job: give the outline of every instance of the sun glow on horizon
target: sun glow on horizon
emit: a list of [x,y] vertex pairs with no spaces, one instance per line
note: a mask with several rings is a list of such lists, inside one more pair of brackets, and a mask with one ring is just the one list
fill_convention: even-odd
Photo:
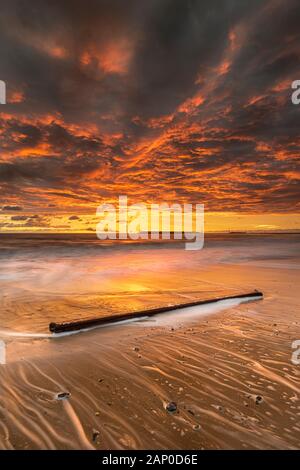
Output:
[[[0,213],[0,233],[50,233],[95,233],[97,224],[101,219],[94,213],[41,213],[40,215],[22,211],[13,213],[7,211]],[[300,213],[294,213],[287,214],[283,213],[270,213],[262,214],[227,212],[204,212],[205,232],[226,232],[239,231],[243,232],[252,231],[264,232],[291,231],[300,231]],[[171,218],[171,223],[170,230],[173,232],[180,231],[180,228],[173,225],[173,218]]]

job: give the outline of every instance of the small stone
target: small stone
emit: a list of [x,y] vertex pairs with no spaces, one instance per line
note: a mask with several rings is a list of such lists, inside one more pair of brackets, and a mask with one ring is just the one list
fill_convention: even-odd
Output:
[[57,401],[58,400],[62,400],[69,399],[71,397],[71,393],[69,392],[61,392],[57,393],[55,397]]
[[95,416],[99,416],[100,414],[99,410],[98,412],[97,410],[95,413]]
[[100,433],[98,430],[94,429],[93,430],[92,438],[93,442],[95,442]]
[[100,379],[99,377],[98,382],[101,383],[105,380],[104,379]]
[[257,405],[258,405],[263,402],[263,397],[258,395],[257,395],[255,399],[256,406]]
[[173,413],[177,411],[177,404],[174,402],[170,402],[166,405],[166,409],[169,413]]
[[201,429],[201,425],[199,424],[195,424],[194,426],[193,424],[193,429],[196,430],[200,430]]
[[132,349],[136,352],[138,352],[139,351],[139,347],[136,346]]

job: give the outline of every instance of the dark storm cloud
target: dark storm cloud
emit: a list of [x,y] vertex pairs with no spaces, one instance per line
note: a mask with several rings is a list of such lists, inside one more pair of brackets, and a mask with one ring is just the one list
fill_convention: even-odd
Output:
[[5,137],[15,141],[21,146],[25,145],[30,146],[36,146],[41,141],[42,135],[41,131],[37,126],[27,124],[23,124],[15,120],[16,121],[12,121],[11,126],[7,130],[7,134]]
[[12,216],[11,219],[13,221],[24,221],[28,219],[28,217],[26,216]]
[[0,162],[0,182],[11,183],[20,183],[25,181],[29,184],[40,186],[48,185],[52,187],[62,184],[67,177],[77,179],[88,173],[94,169],[98,169],[101,164],[94,158],[83,157],[79,159],[69,162],[56,156],[55,156],[41,158],[37,157],[30,157],[18,159],[10,163]]
[[4,211],[22,211],[22,207],[18,206],[11,206],[7,205],[9,206],[3,206],[2,209]]
[[141,106],[145,116],[158,116],[168,113],[173,112],[176,106],[196,90],[195,81],[197,75],[206,74],[208,68],[212,67],[219,61],[228,42],[228,34],[233,24],[241,17],[254,11],[261,2],[255,0],[234,2],[230,1],[192,1],[170,0],[161,3],[159,14],[151,17],[147,22],[147,33],[145,39],[140,46],[134,64],[136,86],[132,95],[134,108],[137,113],[141,112]]
[[8,82],[8,103],[0,116],[0,190],[7,203],[18,201],[23,205],[33,205],[46,199],[48,208],[72,199],[88,203],[102,196],[113,196],[127,190],[138,198],[153,199],[158,192],[193,199],[201,197],[214,210],[235,210],[242,206],[273,210],[272,199],[280,202],[280,209],[295,209],[297,205],[299,138],[299,108],[290,104],[291,82],[300,77],[300,6],[297,0],[47,0],[2,0],[1,5],[0,32],[0,48],[1,78]]
[[[14,84],[24,83],[29,106],[39,109],[58,110],[67,115],[75,110],[80,113],[95,111],[101,120],[101,113],[121,112],[127,115],[133,113],[149,116],[158,116],[172,111],[195,87],[194,82],[198,72],[217,63],[228,40],[228,30],[239,18],[254,11],[262,2],[258,0],[239,0],[239,2],[210,0],[153,0],[101,1],[89,0],[55,1],[35,0],[27,3],[21,0],[3,1],[0,39],[2,44],[0,57],[5,79]],[[120,50],[112,50],[112,54],[125,54],[121,42],[127,43],[131,58],[126,65],[128,73],[125,79],[118,71],[117,63],[110,74],[105,68],[97,67],[96,53],[107,47],[110,54],[110,43],[121,43]],[[83,68],[80,61],[83,53],[90,48],[92,57],[88,66]]]

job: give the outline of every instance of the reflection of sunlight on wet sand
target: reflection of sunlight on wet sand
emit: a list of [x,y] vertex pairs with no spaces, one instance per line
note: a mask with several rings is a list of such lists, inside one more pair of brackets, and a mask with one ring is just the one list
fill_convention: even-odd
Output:
[[265,239],[259,239],[254,245],[251,240],[241,238],[237,240],[222,240],[207,245],[205,249],[197,252],[187,252],[180,246],[149,245],[104,247],[81,243],[70,243],[66,246],[56,245],[49,248],[43,246],[32,249],[28,240],[25,250],[16,251],[15,255],[3,256],[0,267],[0,300],[1,304],[0,319],[2,328],[20,332],[47,333],[49,322],[54,321],[61,322],[96,317],[139,310],[183,302],[183,299],[196,300],[243,292],[261,287],[257,284],[246,285],[239,277],[232,277],[228,264],[258,263],[268,267],[268,263],[274,263],[274,253],[279,253],[283,259],[278,260],[278,265],[296,265],[290,258],[298,246],[296,240],[288,245],[276,240],[267,244]]
[[125,292],[136,293],[148,291],[152,291],[151,290],[150,288],[138,283],[132,282],[122,282],[121,280],[119,287],[121,291]]

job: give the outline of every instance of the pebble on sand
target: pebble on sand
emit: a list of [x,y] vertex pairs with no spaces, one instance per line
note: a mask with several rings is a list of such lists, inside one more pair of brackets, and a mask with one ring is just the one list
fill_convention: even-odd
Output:
[[93,442],[95,442],[100,433],[98,430],[94,429],[93,430],[92,438]]
[[69,399],[71,397],[71,393],[69,392],[60,392],[56,394],[55,397],[56,400],[62,400]]
[[255,399],[256,406],[257,405],[258,405],[263,402],[263,397],[258,395],[257,395]]
[[200,430],[201,429],[201,425],[199,424],[194,424],[193,427],[194,430]]
[[258,395],[248,395],[247,397],[248,399],[252,399],[255,403],[257,405],[261,404],[264,400],[262,396]]
[[170,402],[166,405],[165,409],[170,413],[173,413],[177,411],[177,403],[175,402]]

